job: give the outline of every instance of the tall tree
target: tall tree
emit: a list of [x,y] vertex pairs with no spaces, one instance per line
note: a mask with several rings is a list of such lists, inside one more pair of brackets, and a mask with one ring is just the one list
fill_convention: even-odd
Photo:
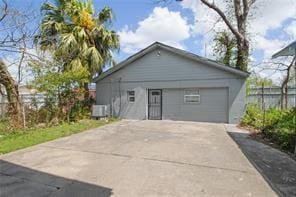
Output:
[[[40,45],[42,50],[47,51],[52,51],[56,60],[63,63],[63,68],[62,72],[71,70],[73,69],[86,68],[88,72],[88,81],[90,81],[95,74],[102,72],[102,67],[106,64],[112,62],[112,51],[119,49],[119,37],[116,32],[108,29],[108,25],[112,22],[113,16],[112,10],[108,7],[104,7],[98,14],[96,14],[91,0],[57,0],[56,4],[50,3],[43,3],[42,10],[44,14],[41,26],[41,30],[37,40]],[[86,99],[88,96],[88,83],[82,83],[86,92],[85,97]]]
[[[295,83],[295,76],[296,70],[295,72],[296,64],[296,56],[293,56],[292,59],[291,59],[285,55],[285,56],[280,58],[275,61],[273,61],[263,62],[257,65],[257,69],[261,68],[257,72],[259,73],[263,71],[268,71],[270,72],[270,76],[274,74],[280,74],[283,78],[277,81],[278,85],[279,83],[281,88],[281,92],[280,105],[281,109],[287,109],[288,107],[288,94],[289,84],[292,88],[293,87]],[[288,62],[291,61],[290,63]]]
[[[246,71],[248,70],[248,61],[249,53],[250,49],[249,40],[247,36],[247,31],[248,17],[251,9],[256,0],[228,0],[222,1],[229,4],[233,8],[234,16],[228,15],[230,11],[223,11],[220,7],[216,5],[214,0],[195,0],[199,1],[208,7],[216,12],[226,25],[231,33],[232,33],[236,40],[237,53],[236,60],[236,68]],[[181,0],[175,0],[178,1],[183,1]]]
[[295,55],[292,60],[292,61],[289,65],[282,63],[281,64],[283,68],[281,69],[285,71],[285,72],[283,80],[281,84],[281,109],[287,109],[288,107],[288,82],[292,80],[293,68],[294,67],[296,66],[296,55]]
[[235,21],[234,23],[230,22],[233,21],[213,2],[215,1],[203,0],[199,0],[208,7],[216,12],[224,22],[229,29],[231,33],[235,36],[236,40],[237,50],[236,67],[242,70],[247,70],[248,68],[248,60],[250,47],[249,45],[249,41],[247,37],[247,21],[250,10],[250,9],[255,2],[257,0],[232,0],[234,10],[235,14]]

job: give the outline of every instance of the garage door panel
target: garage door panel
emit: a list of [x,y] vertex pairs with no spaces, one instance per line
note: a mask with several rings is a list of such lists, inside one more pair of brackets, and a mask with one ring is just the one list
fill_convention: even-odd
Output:
[[228,107],[228,88],[203,88],[199,89],[200,99],[200,104],[184,104],[184,89],[167,89],[163,90],[163,117],[164,119],[192,121],[217,122],[228,122],[228,115],[227,111]]

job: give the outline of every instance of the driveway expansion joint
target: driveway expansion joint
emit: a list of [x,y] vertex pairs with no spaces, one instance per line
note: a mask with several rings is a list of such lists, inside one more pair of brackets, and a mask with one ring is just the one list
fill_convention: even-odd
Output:
[[208,165],[195,164],[191,163],[175,161],[169,160],[152,158],[142,157],[138,157],[130,155],[121,154],[113,153],[108,153],[93,151],[82,150],[78,150],[66,148],[57,147],[45,145],[42,145],[43,147],[57,149],[66,150],[70,151],[83,152],[101,155],[106,155],[118,157],[122,157],[132,159],[140,159],[144,160],[155,161],[160,162],[173,164],[180,165],[184,165],[197,167],[206,168],[223,170],[227,171],[238,172],[251,175],[254,175],[254,173],[246,171],[247,170],[242,170],[227,168],[219,167]]
[[239,170],[235,169],[225,168],[213,166],[207,165],[195,164],[191,163],[183,162],[168,160],[157,159],[151,158],[140,157],[137,159],[140,159],[154,161],[169,163],[180,165],[185,165],[197,167],[206,168],[217,169],[222,170],[235,172],[239,172],[252,175],[253,173],[254,175],[254,173],[243,170]]

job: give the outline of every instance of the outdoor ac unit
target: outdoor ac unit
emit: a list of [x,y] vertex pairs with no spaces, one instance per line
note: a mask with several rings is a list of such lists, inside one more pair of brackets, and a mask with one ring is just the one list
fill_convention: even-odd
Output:
[[107,105],[93,105],[92,108],[92,116],[95,117],[105,117],[109,116],[109,106]]

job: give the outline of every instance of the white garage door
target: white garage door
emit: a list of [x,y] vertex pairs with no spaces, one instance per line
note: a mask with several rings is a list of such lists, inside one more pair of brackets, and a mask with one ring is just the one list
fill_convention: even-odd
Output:
[[[163,104],[162,108],[163,112],[163,119],[178,120],[192,121],[213,122],[228,122],[228,88],[192,88],[188,89],[163,89]],[[184,102],[184,95],[192,94],[193,95],[199,94],[199,98],[195,97],[186,97]],[[199,99],[199,103],[197,100]]]

